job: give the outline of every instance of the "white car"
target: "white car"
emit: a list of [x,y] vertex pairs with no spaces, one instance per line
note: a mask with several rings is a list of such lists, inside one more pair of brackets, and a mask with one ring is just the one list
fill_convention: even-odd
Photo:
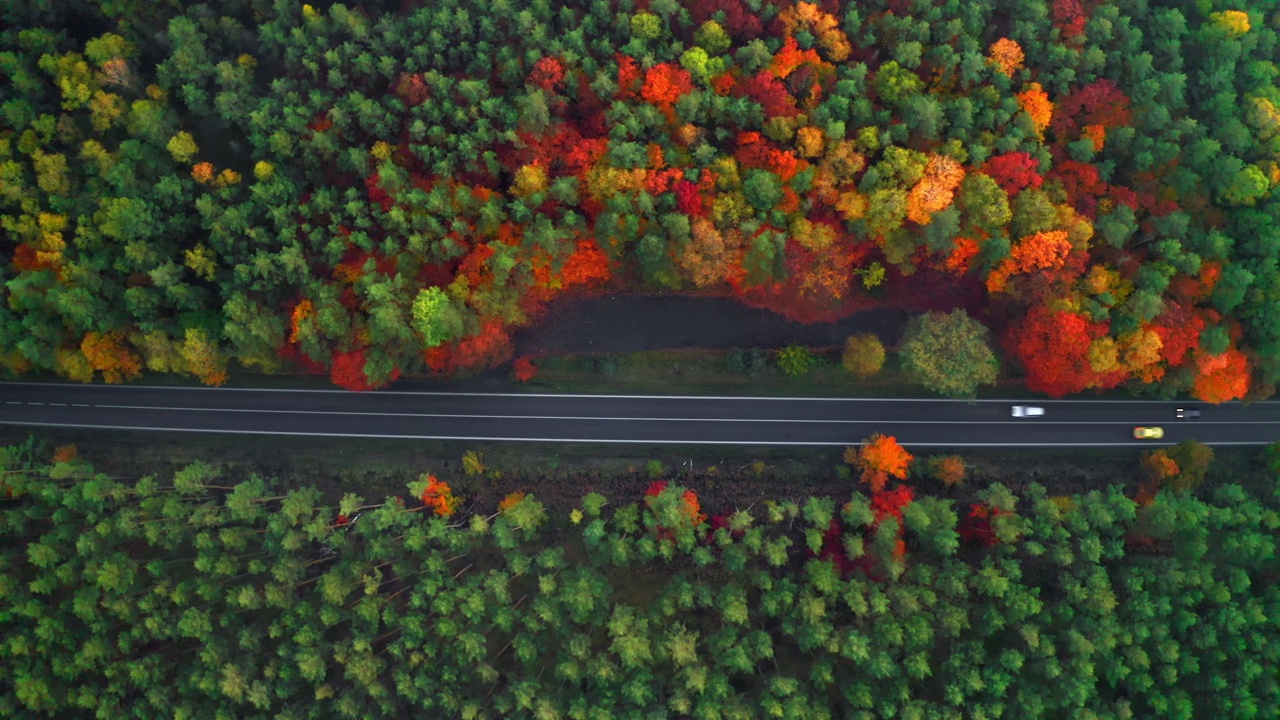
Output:
[[1043,416],[1045,412],[1043,407],[1033,406],[1019,406],[1012,406],[1012,416],[1020,418],[1027,417],[1036,417]]

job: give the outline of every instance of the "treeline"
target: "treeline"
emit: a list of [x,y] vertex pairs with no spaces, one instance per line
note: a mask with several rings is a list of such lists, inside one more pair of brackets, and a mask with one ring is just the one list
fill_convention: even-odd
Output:
[[804,320],[829,319],[878,303],[945,311],[959,304],[990,327],[1031,388],[1058,396],[1096,387],[1189,392],[1206,401],[1269,395],[1280,372],[1280,205],[1280,123],[1275,10],[1267,3],[1022,0],[961,1],[621,0],[567,3],[454,0],[353,5],[254,0],[215,3],[2,0],[0,12],[0,206],[3,250],[0,358],[10,374],[49,370],[77,380],[133,378],[144,371],[192,373],[213,385],[225,380],[229,362],[270,371],[302,367],[354,389],[381,386],[406,371],[454,372],[494,366],[511,359],[510,331],[558,294],[603,285],[725,292]]
[[708,517],[693,491],[656,482],[640,501],[589,494],[566,516],[551,517],[533,495],[513,494],[496,510],[475,507],[433,476],[409,484],[409,495],[370,501],[349,494],[334,508],[311,488],[280,489],[263,477],[236,478],[207,463],[131,482],[107,477],[63,449],[51,464],[27,446],[4,449],[0,467],[0,716],[18,718],[238,718],[503,717],[570,718],[937,717],[1269,717],[1280,702],[1276,668],[1280,646],[1276,495],[1252,497],[1237,485],[1220,483],[1204,498],[1167,491],[1135,503],[1116,488],[1057,498],[1034,484],[1021,498],[994,484],[967,510],[898,485],[838,502],[828,498],[766,502]]

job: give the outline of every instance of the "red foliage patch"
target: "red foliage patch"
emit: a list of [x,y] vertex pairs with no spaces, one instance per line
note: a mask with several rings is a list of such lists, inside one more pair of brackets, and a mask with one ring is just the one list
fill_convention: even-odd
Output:
[[1078,37],[1083,34],[1087,19],[1082,6],[1080,0],[1052,0],[1051,13],[1052,21],[1060,30],[1065,38]]
[[684,179],[675,184],[674,192],[678,210],[692,217],[704,217],[709,213],[703,198],[699,192],[698,186]]
[[619,54],[616,57],[618,65],[618,72],[617,83],[618,87],[617,96],[620,99],[636,98],[642,76],[639,66],[633,58]]
[[348,390],[357,392],[370,390],[374,387],[369,384],[364,372],[365,359],[365,349],[334,354],[330,372],[331,381],[336,385]]
[[686,4],[693,21],[699,25],[713,18],[718,11],[723,13],[720,24],[727,33],[740,40],[746,41],[761,36],[764,30],[759,18],[748,9],[741,0],[692,0]]
[[692,80],[689,72],[678,66],[670,63],[662,63],[652,67],[646,72],[643,86],[640,95],[645,101],[662,108],[668,109],[672,108],[678,99],[692,90]]
[[1050,126],[1063,143],[1077,140],[1083,126],[1100,125],[1106,128],[1126,127],[1131,122],[1130,99],[1111,79],[1100,79],[1074,90],[1059,102]]
[[459,342],[453,354],[454,365],[460,370],[479,370],[496,367],[510,360],[513,353],[513,349],[509,334],[501,321],[491,320],[482,323],[480,332]]
[[590,286],[602,284],[611,277],[611,269],[608,257],[599,247],[593,239],[578,240],[577,248],[566,261],[561,273],[561,278],[564,289],[582,286]]
[[442,345],[427,349],[423,351],[423,358],[429,370],[434,373],[441,374],[449,374],[453,372],[454,366],[451,349],[447,346]]
[[1005,348],[1026,368],[1026,382],[1028,389],[1058,397],[1081,391],[1091,386],[1098,377],[1089,364],[1088,352],[1093,339],[1101,334],[1104,328],[1093,326],[1081,315],[1062,311],[1050,311],[1040,305],[1031,309],[1021,321],[1011,325],[1004,339]]
[[1038,173],[1039,162],[1024,152],[1012,152],[992,157],[983,165],[982,172],[990,176],[1011,196],[1028,187],[1040,188],[1044,179]]
[[763,70],[755,75],[742,81],[737,88],[738,93],[761,105],[767,117],[793,117],[800,114],[795,98],[789,94],[786,87],[774,74],[767,70]]
[[565,77],[565,71],[563,65],[559,59],[552,57],[543,57],[535,63],[528,77],[528,83],[549,93],[554,93]]
[[957,530],[959,536],[963,540],[991,547],[999,543],[998,539],[992,526],[992,521],[1001,515],[1008,515],[1012,514],[997,508],[981,504],[971,504],[970,512]]
[[393,204],[391,196],[380,187],[380,176],[376,173],[366,178],[365,182],[370,202],[379,205],[384,212],[390,210]]
[[51,263],[43,262],[38,258],[37,251],[31,247],[25,244],[19,244],[15,249],[12,261],[14,269],[18,271],[32,271],[51,268],[55,266]]
[[513,376],[518,382],[524,383],[529,381],[536,377],[538,370],[537,366],[528,357],[522,356],[515,361],[512,368]]
[[327,113],[317,113],[307,127],[316,132],[323,132],[331,128],[333,124],[329,118]]

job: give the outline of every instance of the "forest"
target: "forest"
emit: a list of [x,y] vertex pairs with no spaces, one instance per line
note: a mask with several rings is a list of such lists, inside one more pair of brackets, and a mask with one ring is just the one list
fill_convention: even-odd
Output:
[[[295,487],[199,461],[156,476],[109,477],[67,446],[50,449],[32,441],[0,451],[0,715],[9,718],[274,718],[695,718],[1267,718],[1280,706],[1280,563],[1275,552],[1280,522],[1280,445],[1265,450],[1266,492],[1252,492],[1211,467],[1213,452],[1194,443],[1148,452],[1141,465],[1142,491],[1130,499],[1118,487],[1059,496],[1034,483],[1018,496],[1000,483],[978,489],[966,505],[928,494],[925,483],[901,483],[914,459],[890,438],[875,437],[847,452],[863,483],[843,496],[768,500],[745,507],[703,507],[697,492],[661,479],[636,496],[608,498],[594,491],[554,514],[531,493],[514,492],[494,507],[477,507],[451,477],[424,473],[397,496],[373,498]],[[931,460],[944,483],[963,458]]]
[[1275,1],[1019,0],[690,0],[451,0],[306,4],[275,0],[0,0],[0,363],[8,374],[122,382],[150,373],[181,373],[218,386],[235,370],[325,373],[341,388],[380,388],[405,373],[456,374],[502,366],[512,360],[511,330],[536,318],[552,298],[611,289],[729,296],[804,321],[824,321],[877,305],[966,314],[990,329],[994,349],[1030,390],[1060,396],[1093,389],[1190,394],[1206,402],[1271,396],[1280,373],[1280,99]]

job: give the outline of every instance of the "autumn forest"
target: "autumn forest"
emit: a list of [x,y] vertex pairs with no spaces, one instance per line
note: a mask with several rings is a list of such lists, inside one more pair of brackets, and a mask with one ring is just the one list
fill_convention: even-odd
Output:
[[217,386],[233,368],[326,373],[342,388],[375,389],[406,373],[450,374],[500,366],[512,359],[511,333],[556,297],[604,288],[728,295],[802,321],[830,320],[873,306],[964,311],[991,328],[996,351],[1034,390],[1060,396],[1094,388],[1188,393],[1207,402],[1269,395],[1280,373],[1280,198],[1280,91],[1276,84],[1276,16],[1269,3],[1017,1],[817,3],[763,0],[367,3],[360,5],[232,0],[217,2],[6,2],[0,39],[0,272],[6,301],[0,309],[0,361],[10,375],[49,372],[74,380],[119,382],[149,373],[182,373]]
[[[997,382],[1054,398],[1102,391],[1216,403],[1272,397],[1280,374],[1280,4],[1273,0],[356,0],[0,0],[0,378],[119,383],[165,376],[222,387],[235,373],[316,375],[347,391],[378,390],[410,375],[454,379],[499,370],[524,383],[556,361],[617,369],[616,357],[517,357],[516,331],[546,321],[556,300],[685,296],[812,328],[839,328],[843,366],[819,377],[819,403],[837,394],[828,383],[878,374],[891,350],[909,387],[964,399]],[[227,441],[134,428],[74,442],[0,434],[0,717],[69,720],[427,718],[648,719],[1271,718],[1280,703],[1280,446],[1214,449],[1190,439],[1146,450],[1076,447],[1055,476],[1049,447],[924,456],[881,432],[798,460],[778,448],[691,449],[674,461],[530,443],[486,463],[483,447],[327,438],[300,452],[276,437]],[[804,376],[829,346],[715,348],[743,384]],[[879,315],[902,319],[901,341],[821,324]]]

